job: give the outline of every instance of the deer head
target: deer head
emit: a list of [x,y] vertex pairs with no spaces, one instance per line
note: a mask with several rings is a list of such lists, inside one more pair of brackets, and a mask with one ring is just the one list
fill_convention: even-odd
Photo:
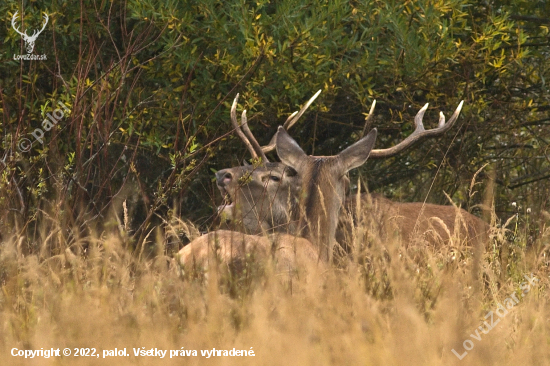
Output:
[[[300,218],[305,221],[306,226],[305,237],[319,248],[320,258],[331,262],[339,213],[345,198],[345,185],[347,181],[343,178],[348,171],[364,164],[369,156],[376,158],[388,157],[394,155],[410,146],[421,139],[426,137],[439,135],[447,131],[458,117],[463,103],[461,102],[448,124],[445,124],[445,116],[440,112],[440,119],[438,128],[431,130],[425,130],[422,121],[425,112],[428,107],[428,103],[420,110],[415,118],[416,127],[414,133],[397,145],[389,149],[373,150],[377,132],[375,128],[360,140],[335,156],[308,156],[288,134],[283,127],[279,127],[276,140],[276,147],[278,155],[282,162],[295,170],[301,178],[302,184],[300,206]],[[368,118],[371,118],[375,103],[374,102]]]
[[31,36],[27,35],[26,30],[23,34],[15,25],[15,22],[17,18],[18,11],[16,11],[12,18],[12,26],[14,30],[22,36],[25,43],[26,49],[28,54],[32,53],[35,45],[35,42],[37,38],[45,28],[47,24],[49,19],[48,15],[45,12],[43,16],[44,20],[44,23],[42,28],[40,31],[34,30],[32,35]]
[[[247,126],[246,110],[242,113],[241,124],[238,123],[236,109],[239,95],[237,95],[231,109],[231,122],[237,134],[241,138],[256,161],[253,165],[248,164],[238,167],[220,170],[216,174],[217,187],[227,203],[219,207],[219,212],[224,220],[240,226],[246,233],[257,234],[264,232],[296,232],[298,192],[301,186],[300,179],[295,170],[278,162],[274,163],[269,162],[265,154],[275,149],[275,135],[268,145],[261,147]],[[287,128],[291,128],[321,92],[319,91],[297,112],[293,113],[283,125]]]
[[296,227],[298,196],[298,192],[301,186],[300,179],[295,170],[280,163],[271,163],[267,162],[258,166],[248,165],[221,170],[216,173],[217,186],[225,200],[225,204],[219,207],[219,213],[223,220],[237,226],[246,233],[257,234],[268,232],[296,232]]
[[369,156],[376,140],[377,130],[373,130],[360,140],[335,156],[308,156],[288,134],[283,127],[279,127],[276,140],[277,153],[282,163],[293,168],[301,178],[302,184],[300,195],[300,218],[304,224],[304,230],[303,235],[319,248],[320,259],[331,262],[339,213],[345,199],[345,189],[348,179],[346,175],[348,171],[364,164]]

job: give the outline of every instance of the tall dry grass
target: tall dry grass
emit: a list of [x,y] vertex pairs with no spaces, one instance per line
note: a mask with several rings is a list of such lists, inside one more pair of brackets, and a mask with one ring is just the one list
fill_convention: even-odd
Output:
[[[295,272],[277,272],[269,262],[259,263],[239,273],[229,273],[222,264],[211,267],[207,275],[187,271],[178,264],[168,250],[183,230],[189,237],[199,234],[191,225],[174,219],[148,237],[148,247],[157,248],[152,252],[138,248],[131,252],[123,221],[113,220],[114,232],[91,233],[68,242],[61,234],[63,227],[43,227],[42,243],[34,243],[34,251],[25,250],[25,238],[5,235],[0,248],[0,359],[4,365],[140,365],[177,363],[168,358],[133,356],[133,348],[172,350],[197,350],[198,357],[177,357],[181,364],[326,365],[550,365],[550,320],[548,254],[549,233],[541,220],[540,235],[527,246],[528,232],[510,220],[507,227],[515,235],[507,245],[507,265],[503,267],[498,245],[488,248],[479,261],[479,270],[475,276],[472,249],[455,243],[440,249],[418,245],[404,249],[398,240],[383,243],[371,237],[361,254],[344,266],[317,272],[315,266]],[[95,348],[100,357],[67,357],[26,359],[10,356],[11,349]],[[494,311],[513,291],[520,300],[498,324],[478,341],[469,336],[482,325],[488,311]],[[200,350],[223,349],[250,350],[252,346],[255,357],[202,357]],[[524,275],[533,273],[539,281],[522,299],[520,286]],[[102,358],[102,351],[115,349],[127,349],[128,357]],[[463,342],[469,338],[475,347],[460,361],[452,351],[463,354]],[[503,235],[503,230],[493,226],[493,236]]]

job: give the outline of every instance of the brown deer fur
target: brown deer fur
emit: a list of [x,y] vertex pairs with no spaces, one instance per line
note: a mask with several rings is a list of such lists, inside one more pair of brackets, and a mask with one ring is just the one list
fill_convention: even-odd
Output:
[[206,270],[215,263],[229,266],[234,271],[241,272],[245,265],[246,260],[263,261],[273,257],[275,263],[275,267],[278,272],[291,270],[295,270],[299,264],[317,264],[318,258],[317,252],[311,243],[306,239],[286,234],[281,234],[265,236],[249,235],[234,231],[218,230],[204,235],[194,240],[179,251],[178,256],[181,265],[185,268],[198,268],[202,270]]
[[[359,205],[355,193],[345,199],[342,210],[338,216],[338,224],[335,235],[338,243],[349,252],[352,248],[352,243],[361,242],[361,238],[354,237],[357,227],[362,226],[366,235],[377,235],[382,239],[399,238],[406,244],[415,241],[425,241],[434,245],[447,244],[452,238],[471,245],[485,241],[489,226],[479,218],[458,207],[416,202],[410,203],[394,202],[378,194],[359,194]],[[304,236],[303,226],[299,226],[298,202],[300,189],[302,185],[301,180],[295,173],[285,174],[289,168],[281,163],[269,163],[268,165],[253,167],[249,165],[221,170],[216,173],[218,186],[222,194],[231,201],[231,205],[221,206],[220,210],[228,221],[229,227],[252,234],[259,234],[265,232],[281,232]],[[291,197],[281,192],[289,192]],[[250,179],[241,179],[244,175]]]

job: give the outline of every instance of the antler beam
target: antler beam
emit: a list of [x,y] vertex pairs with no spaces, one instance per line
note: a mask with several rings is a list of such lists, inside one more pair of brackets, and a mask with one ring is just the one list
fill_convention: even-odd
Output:
[[264,153],[248,127],[247,123],[246,110],[243,111],[241,118],[241,122],[240,126],[237,120],[236,108],[239,96],[239,94],[237,94],[234,100],[231,110],[231,121],[234,128],[237,134],[245,144],[254,159],[261,157],[264,162],[268,161]]
[[22,36],[27,36],[25,31],[25,33],[20,32],[18,28],[16,27],[15,22],[18,16],[18,11],[16,11],[13,16],[12,19],[12,27],[16,32]]
[[[370,159],[377,158],[385,158],[390,157],[413,145],[421,139],[433,137],[441,135],[448,131],[453,125],[457,119],[463,106],[463,101],[461,101],[457,108],[447,123],[446,124],[444,115],[441,111],[438,126],[439,127],[425,131],[422,120],[425,113],[428,107],[427,103],[417,114],[414,119],[415,127],[415,131],[403,141],[392,147],[385,149],[373,149],[369,156]],[[375,103],[373,101],[373,106],[367,119],[371,118]]]

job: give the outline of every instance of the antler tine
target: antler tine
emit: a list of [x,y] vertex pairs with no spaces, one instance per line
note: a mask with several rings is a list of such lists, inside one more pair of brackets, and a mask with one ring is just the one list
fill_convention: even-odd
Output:
[[49,17],[45,12],[43,17],[45,20],[45,22],[40,32],[41,33],[45,28],[48,22],[49,18]]
[[367,129],[369,129],[372,123],[373,118],[374,114],[374,110],[376,105],[376,100],[373,100],[369,113],[366,119],[365,118],[365,122],[363,130],[361,134],[361,138],[362,137],[364,136]]
[[244,143],[254,159],[258,158],[258,155],[255,150],[251,143],[247,138],[241,129],[237,121],[237,117],[236,110],[239,94],[237,94],[232,105],[230,114],[231,116],[231,122],[235,131],[239,137]]
[[314,96],[310,98],[307,103],[303,106],[299,112],[294,118],[289,121],[287,120],[283,126],[287,131],[294,125],[307,109],[314,101],[319,95],[322,91],[322,89],[320,89]]
[[292,113],[287,119],[283,125],[284,128],[286,129],[296,114],[298,114],[299,111],[296,111]]
[[445,117],[443,113],[443,112],[440,111],[440,116],[438,124],[438,128],[440,128],[445,125]]
[[[323,91],[320,89],[314,96],[310,98],[307,103],[303,106],[299,112],[298,111],[291,114],[287,119],[283,125],[283,128],[288,131],[298,120],[303,114],[307,109],[319,95]],[[276,133],[271,139],[269,144],[262,147],[261,148],[264,153],[267,153],[275,150],[276,142]]]
[[18,11],[16,11],[12,17],[12,27],[16,32],[22,36],[25,35],[26,37],[26,32],[24,33],[20,32],[18,28],[16,28],[15,23],[15,21],[17,18]]
[[415,131],[403,141],[393,147],[385,149],[373,149],[368,158],[386,158],[394,155],[409,147],[421,139],[442,135],[451,128],[456,120],[457,120],[463,105],[463,101],[461,101],[459,105],[447,123],[445,123],[445,117],[441,111],[438,126],[439,127],[425,131],[422,121],[424,115],[428,107],[427,103],[417,114],[414,119],[415,125]]
[[261,147],[253,135],[249,128],[247,123],[246,110],[244,110],[242,114],[241,121],[241,126],[245,134],[247,135],[248,139],[253,147],[253,148],[262,159],[262,163],[269,162],[264,152],[263,152]]

